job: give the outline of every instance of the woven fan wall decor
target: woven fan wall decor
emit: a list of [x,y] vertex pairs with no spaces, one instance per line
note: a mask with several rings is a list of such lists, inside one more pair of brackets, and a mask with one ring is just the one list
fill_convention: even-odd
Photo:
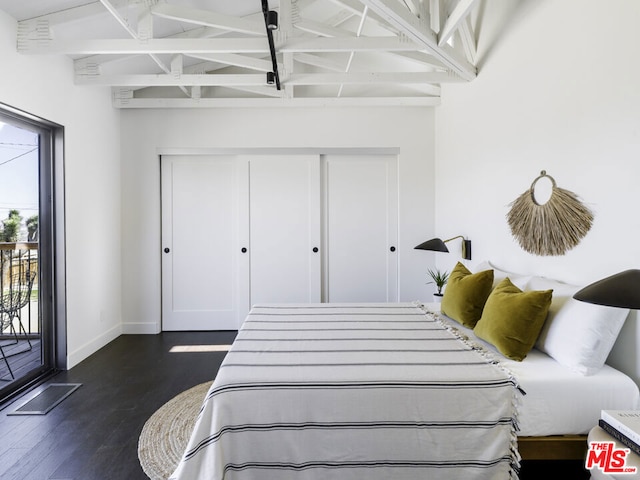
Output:
[[[570,191],[557,187],[555,180],[543,170],[540,175],[532,183],[530,189],[526,191],[510,204],[511,208],[507,215],[507,220],[512,233],[522,248],[529,253],[541,256],[558,256],[575,247],[591,228],[593,221],[593,215],[589,208],[582,204],[576,195]],[[537,182],[544,177],[551,179],[552,187],[551,196],[546,203],[540,204],[535,200],[534,189]]]

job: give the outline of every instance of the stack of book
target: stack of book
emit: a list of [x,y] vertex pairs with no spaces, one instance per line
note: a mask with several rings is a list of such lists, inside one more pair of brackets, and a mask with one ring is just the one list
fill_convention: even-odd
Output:
[[602,410],[599,422],[599,426],[614,438],[627,447],[636,454],[640,456],[640,411],[634,410]]

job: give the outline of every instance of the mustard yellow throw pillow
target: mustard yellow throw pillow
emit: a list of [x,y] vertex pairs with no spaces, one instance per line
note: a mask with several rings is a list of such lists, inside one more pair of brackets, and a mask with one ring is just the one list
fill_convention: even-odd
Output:
[[522,291],[507,278],[497,285],[488,298],[481,317],[474,329],[476,336],[494,345],[504,356],[517,361],[522,361],[533,347],[544,324],[551,303],[553,290]]
[[441,312],[469,328],[473,328],[482,315],[483,308],[491,291],[493,280],[493,270],[486,270],[473,274],[459,261],[450,274],[441,304]]

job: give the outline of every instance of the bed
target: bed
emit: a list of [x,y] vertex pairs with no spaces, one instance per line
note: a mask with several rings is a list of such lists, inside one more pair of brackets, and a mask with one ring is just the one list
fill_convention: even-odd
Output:
[[[585,376],[559,364],[553,358],[534,347],[523,363],[500,357],[501,364],[511,371],[525,394],[519,407],[518,424],[518,447],[522,458],[529,460],[583,460],[587,448],[586,439],[588,432],[597,424],[602,409],[637,409],[639,404],[638,387],[627,375],[605,364],[594,374]],[[471,330],[456,324],[445,316],[441,316],[445,322],[452,324],[464,335],[484,348],[499,355],[493,346],[477,338]]]
[[[214,479],[277,480],[298,479],[497,479],[516,478],[522,451],[544,456],[545,447],[555,451],[562,439],[585,450],[587,432],[597,423],[600,410],[638,408],[638,388],[630,378],[605,364],[586,373],[551,356],[555,331],[547,324],[538,343],[521,362],[506,358],[494,345],[475,335],[474,330],[440,312],[437,304],[401,303],[397,304],[333,304],[265,305],[253,307],[210,388],[184,455],[171,480]],[[549,318],[563,319],[557,304],[548,313]]]

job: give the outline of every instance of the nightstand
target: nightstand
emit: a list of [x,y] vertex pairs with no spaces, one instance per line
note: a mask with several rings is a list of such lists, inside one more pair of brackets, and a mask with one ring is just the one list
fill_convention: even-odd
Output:
[[[626,459],[626,466],[633,466],[637,467],[637,473],[633,474],[606,474],[597,468],[591,469],[591,480],[636,480],[640,479],[640,456],[631,451]],[[609,442],[614,441],[616,448],[629,448],[619,442],[611,436],[604,430],[598,426],[596,426],[588,433],[588,443],[593,442]]]

